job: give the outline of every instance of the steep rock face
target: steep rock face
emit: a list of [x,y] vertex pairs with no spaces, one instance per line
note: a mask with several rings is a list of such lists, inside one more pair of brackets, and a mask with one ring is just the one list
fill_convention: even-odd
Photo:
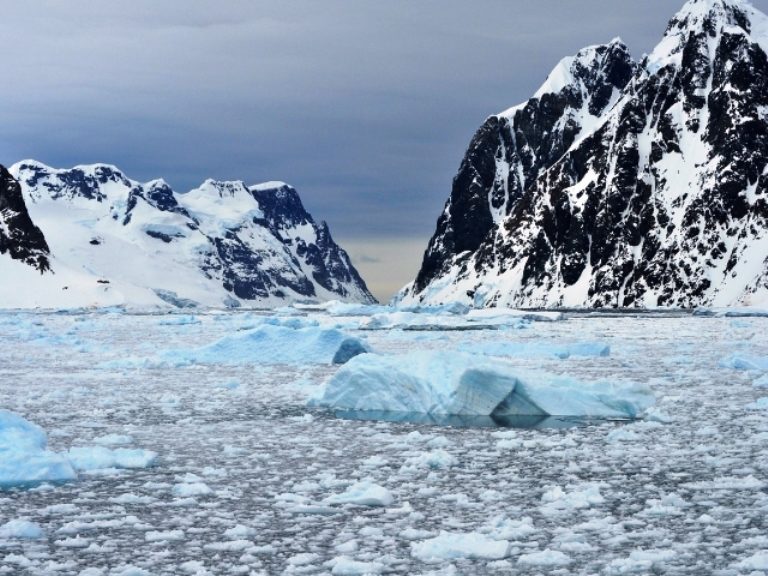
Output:
[[334,242],[327,224],[324,220],[317,224],[305,210],[295,189],[282,183],[268,183],[250,187],[250,191],[263,211],[265,223],[276,236],[291,242],[291,229],[297,229],[301,227],[311,227],[309,237],[296,236],[295,241],[296,255],[304,260],[311,269],[311,279],[327,291],[349,296],[348,286],[365,286],[363,279],[352,264],[346,252]]
[[530,184],[563,155],[581,133],[590,129],[608,107],[614,103],[634,72],[634,64],[625,45],[617,39],[606,45],[586,48],[574,56],[561,61],[535,96],[526,103],[489,118],[475,135],[454,181],[451,195],[425,255],[424,263],[415,282],[416,291],[421,292],[433,281],[448,272],[456,255],[480,250],[494,234],[500,222],[510,214]]
[[[50,244],[54,271],[66,270],[61,291],[73,288],[98,304],[125,303],[149,304],[164,301],[181,307],[199,304],[212,306],[277,305],[291,301],[336,299],[367,302],[374,300],[344,251],[333,242],[325,224],[316,224],[304,208],[296,191],[284,183],[269,183],[248,188],[244,183],[207,180],[197,189],[179,195],[163,180],[141,183],[128,179],[117,167],[105,165],[83,166],[60,171],[31,160],[14,164],[10,171],[19,180],[32,220],[41,227]],[[98,283],[103,294],[92,295],[91,285]]]
[[40,229],[32,222],[26,207],[20,186],[4,166],[0,166],[0,255],[8,254],[12,259],[21,261],[42,273],[50,270],[49,256],[50,252],[44,236]]
[[[553,151],[534,173],[512,197],[507,191],[504,214],[488,226],[482,218],[476,228],[471,218],[449,217],[452,207],[472,198],[491,212],[501,196],[498,184],[478,179],[472,194],[456,186],[431,242],[419,277],[399,296],[404,300],[428,301],[469,300],[480,306],[678,306],[750,304],[768,297],[768,60],[768,19],[742,0],[691,0],[672,20],[660,45],[637,66],[624,65],[634,71],[619,94],[593,115],[593,124],[571,140],[541,124],[545,150]],[[506,174],[510,161],[496,150],[484,149],[471,163],[480,167],[491,162],[498,173]],[[455,244],[450,234],[465,227],[483,231],[482,240],[475,246]],[[563,76],[567,86],[576,86],[575,75]],[[603,78],[597,61],[590,66]],[[594,92],[581,83],[577,91]],[[516,126],[520,107],[514,109]]]

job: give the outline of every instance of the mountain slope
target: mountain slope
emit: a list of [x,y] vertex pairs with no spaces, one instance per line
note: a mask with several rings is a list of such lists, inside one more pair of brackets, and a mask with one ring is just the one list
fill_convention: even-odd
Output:
[[[468,153],[416,281],[401,292],[400,300],[427,302],[463,300],[482,306],[678,306],[750,304],[768,298],[768,145],[768,19],[742,0],[692,0],[671,20],[661,44],[638,65],[622,62],[622,68],[634,70],[625,83],[611,82],[619,91],[602,109],[588,116],[578,107],[575,117],[589,119],[572,139],[543,120],[534,123],[543,135],[543,149],[564,151],[546,156],[520,191],[521,161],[512,162],[491,147]],[[526,118],[523,111],[553,87],[594,97],[607,90],[599,82],[594,89],[561,64],[531,103],[513,109],[513,121],[505,126],[501,135],[512,142]],[[505,212],[491,220],[474,217],[479,213],[452,209],[470,198],[491,213],[506,192]],[[462,185],[462,172],[468,163],[496,173],[493,182],[475,177],[473,190]],[[606,78],[606,59],[574,58],[599,78]],[[454,242],[457,229],[478,232],[475,244]],[[489,119],[478,135],[492,122],[502,123],[509,113]]]
[[271,306],[297,300],[321,300],[334,299],[369,302],[373,299],[345,253],[332,240],[325,223],[317,224],[303,207],[296,191],[285,183],[270,183],[249,188],[241,182],[208,181],[186,194],[177,194],[162,180],[141,183],[128,179],[117,167],[105,165],[81,166],[59,171],[34,161],[23,161],[11,167],[9,172],[18,179],[31,220],[41,229],[50,247],[50,271],[34,282],[24,273],[24,294],[9,294],[7,289],[0,294],[4,306],[57,306],[125,304],[152,305],[164,302],[178,306],[233,306],[246,305]]

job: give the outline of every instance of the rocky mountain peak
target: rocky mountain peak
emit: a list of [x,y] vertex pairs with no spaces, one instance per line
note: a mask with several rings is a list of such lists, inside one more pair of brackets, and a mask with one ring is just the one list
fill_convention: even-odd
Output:
[[620,43],[591,47],[561,62],[534,98],[482,126],[471,143],[417,279],[401,293],[401,300],[431,303],[458,300],[480,306],[660,306],[733,305],[768,296],[768,19],[744,0],[692,0],[672,20],[660,43],[641,65],[635,66]]

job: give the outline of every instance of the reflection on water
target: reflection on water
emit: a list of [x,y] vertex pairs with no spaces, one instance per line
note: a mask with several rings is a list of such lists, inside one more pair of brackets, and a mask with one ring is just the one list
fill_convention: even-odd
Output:
[[379,411],[366,411],[340,410],[333,413],[336,418],[349,420],[372,421],[382,421],[396,423],[409,423],[436,426],[445,426],[461,428],[506,428],[529,429],[562,429],[600,424],[611,421],[625,421],[620,419],[539,415],[496,415],[486,416],[444,415]]

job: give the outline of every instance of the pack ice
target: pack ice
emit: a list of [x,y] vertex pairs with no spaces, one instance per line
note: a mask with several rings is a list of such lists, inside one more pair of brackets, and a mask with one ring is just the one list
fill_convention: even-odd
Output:
[[317,395],[310,400],[310,405],[345,410],[417,413],[441,415],[494,416],[567,416],[635,418],[654,404],[654,396],[646,385],[612,382],[585,383],[568,377],[521,370],[504,361],[488,358],[478,358],[469,354],[452,351],[427,351],[391,356],[364,354],[352,359],[327,381]]

